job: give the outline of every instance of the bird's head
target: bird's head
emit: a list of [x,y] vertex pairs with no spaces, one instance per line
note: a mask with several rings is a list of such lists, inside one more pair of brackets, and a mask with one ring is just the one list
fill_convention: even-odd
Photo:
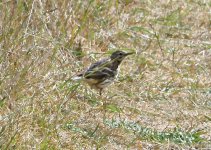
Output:
[[114,60],[121,61],[127,56],[133,54],[131,51],[131,53],[127,53],[122,51],[116,51],[114,52],[113,52],[110,58],[112,59],[110,60]]

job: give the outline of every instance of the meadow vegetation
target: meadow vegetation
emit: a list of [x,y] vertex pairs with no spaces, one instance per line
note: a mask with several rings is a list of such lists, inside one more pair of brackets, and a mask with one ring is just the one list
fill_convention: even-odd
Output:
[[[0,149],[129,149],[211,149],[211,9],[211,2],[207,0],[96,0],[17,0],[0,1]],[[71,78],[100,58],[107,57],[115,50],[132,51],[136,53],[126,58],[120,67],[120,72],[114,84],[105,89],[102,96],[81,81],[73,81]],[[105,115],[101,104],[107,102]]]

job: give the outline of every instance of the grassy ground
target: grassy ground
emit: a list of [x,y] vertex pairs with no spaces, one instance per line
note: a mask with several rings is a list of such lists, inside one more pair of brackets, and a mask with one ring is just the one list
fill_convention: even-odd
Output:
[[[211,1],[192,0],[178,1],[163,0],[159,1],[153,0],[142,1],[136,0],[109,1],[91,0],[87,1],[51,0],[42,1],[38,0],[0,1],[0,130],[0,149],[207,149],[211,148],[211,38]],[[114,84],[107,88],[101,98],[97,92],[91,89],[84,83],[71,81],[71,77],[81,71],[99,58],[108,57],[111,52],[120,49],[126,51],[135,51],[135,55],[128,57],[121,66],[120,74]],[[107,100],[106,118],[103,117],[102,102]]]

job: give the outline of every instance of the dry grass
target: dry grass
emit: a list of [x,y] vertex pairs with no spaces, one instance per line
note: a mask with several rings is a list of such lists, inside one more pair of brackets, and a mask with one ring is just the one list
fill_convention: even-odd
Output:
[[[141,1],[135,0],[109,1],[92,0],[88,1],[48,0],[44,1],[38,0],[0,1],[0,111],[0,149],[198,149],[211,149],[211,39],[211,1],[191,0],[181,1],[155,0]],[[84,84],[71,81],[70,78],[85,68],[92,62],[101,57],[107,57],[110,52],[118,49],[137,52],[122,63],[120,74],[114,85],[106,89],[102,97],[95,91]],[[108,101],[106,117],[103,120],[102,100]],[[81,47],[77,45],[81,40]]]

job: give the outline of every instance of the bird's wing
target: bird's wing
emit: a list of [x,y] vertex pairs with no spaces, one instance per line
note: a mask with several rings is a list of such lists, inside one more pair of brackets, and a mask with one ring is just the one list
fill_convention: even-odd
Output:
[[104,80],[107,77],[114,77],[115,75],[115,71],[112,71],[110,68],[111,64],[109,60],[110,59],[104,59],[102,60],[97,62],[91,65],[87,70],[84,75],[86,77],[84,78],[100,79]]

